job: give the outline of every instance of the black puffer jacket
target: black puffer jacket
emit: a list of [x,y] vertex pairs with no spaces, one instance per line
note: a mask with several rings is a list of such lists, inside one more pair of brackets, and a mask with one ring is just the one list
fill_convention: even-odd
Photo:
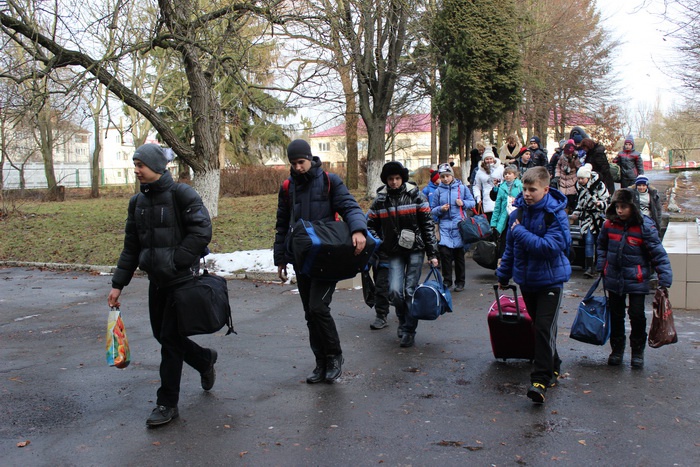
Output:
[[426,199],[415,184],[408,182],[395,190],[389,190],[386,185],[380,188],[377,193],[377,197],[372,204],[367,214],[367,227],[371,234],[383,240],[379,250],[380,257],[392,256],[403,251],[409,251],[398,245],[398,236],[400,231],[404,229],[412,230],[415,234],[415,243],[411,251],[425,251],[429,259],[437,258],[437,244],[433,219],[429,205]]
[[[114,288],[121,289],[129,283],[137,267],[146,272],[151,280],[160,287],[169,286],[185,281],[192,276],[192,268],[196,267],[212,237],[212,227],[209,214],[197,192],[188,185],[175,183],[169,172],[165,172],[160,179],[153,183],[141,185],[141,191],[130,199],[125,230],[124,248],[120,255],[112,281]],[[178,218],[175,212],[174,196],[176,200],[182,229],[178,223]]]
[[294,222],[303,219],[309,221],[332,221],[337,213],[347,222],[352,233],[366,231],[366,218],[358,203],[338,176],[324,171],[319,158],[314,155],[311,169],[305,174],[299,174],[290,169],[291,176],[280,188],[278,196],[278,204],[274,248],[274,261],[277,266],[293,263],[293,258],[287,252],[287,238],[292,220],[290,207],[294,201]]

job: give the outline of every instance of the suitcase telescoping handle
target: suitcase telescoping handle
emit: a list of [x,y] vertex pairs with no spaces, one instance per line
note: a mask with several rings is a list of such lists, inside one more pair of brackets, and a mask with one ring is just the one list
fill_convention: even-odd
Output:
[[[517,319],[519,322],[521,315],[521,311],[520,313],[517,291],[517,286],[513,284],[509,284],[504,288],[513,290],[515,306],[517,315]],[[503,320],[503,315],[500,301],[499,292],[499,284],[494,284],[493,286],[496,299],[497,309],[498,307],[499,320]]]

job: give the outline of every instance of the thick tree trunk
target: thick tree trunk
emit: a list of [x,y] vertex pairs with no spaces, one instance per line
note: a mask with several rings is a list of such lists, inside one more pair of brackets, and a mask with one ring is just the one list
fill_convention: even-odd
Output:
[[220,184],[220,170],[217,168],[210,168],[207,170],[195,173],[193,181],[193,186],[200,196],[205,206],[209,211],[210,216],[214,218],[218,216],[218,204]]
[[381,170],[385,162],[385,135],[386,119],[376,118],[367,126],[368,134],[368,166],[367,189],[367,196],[371,199],[375,198],[377,189],[383,184],[380,178]]

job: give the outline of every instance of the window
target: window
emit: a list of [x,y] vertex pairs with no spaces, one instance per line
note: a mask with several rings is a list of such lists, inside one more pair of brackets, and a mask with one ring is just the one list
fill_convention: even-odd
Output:
[[330,143],[326,142],[322,143],[320,141],[318,144],[320,153],[321,152],[326,152],[330,151]]
[[340,152],[344,152],[346,149],[346,143],[343,141],[337,143],[337,150]]

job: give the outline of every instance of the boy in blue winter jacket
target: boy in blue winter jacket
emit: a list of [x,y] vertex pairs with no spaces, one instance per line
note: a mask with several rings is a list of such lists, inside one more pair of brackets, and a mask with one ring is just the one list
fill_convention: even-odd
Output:
[[535,403],[544,403],[547,388],[555,386],[561,364],[556,347],[558,313],[564,283],[571,277],[571,268],[568,257],[571,239],[568,219],[565,209],[568,200],[562,193],[549,187],[550,175],[545,167],[536,167],[527,171],[522,179],[523,191],[513,202],[517,209],[510,214],[507,226],[506,248],[496,273],[500,287],[504,289],[512,278],[520,287],[528,312],[532,318],[535,331],[535,349],[534,368],[531,374],[531,384],[526,395]]
[[448,288],[452,286],[453,281],[452,274],[452,265],[454,261],[455,276],[454,283],[454,292],[464,291],[465,281],[465,260],[464,246],[459,229],[458,224],[462,218],[466,217],[466,211],[475,207],[475,202],[469,189],[459,180],[455,178],[452,168],[449,164],[445,163],[439,166],[438,171],[441,183],[435,191],[430,201],[431,211],[434,217],[439,223],[440,236],[438,245],[444,285]]
[[649,217],[643,216],[635,203],[632,191],[623,189],[615,192],[606,213],[606,218],[598,238],[597,251],[598,255],[597,268],[604,276],[604,288],[608,293],[611,318],[611,333],[610,342],[612,350],[608,360],[608,365],[615,366],[622,364],[625,347],[625,303],[628,296],[628,313],[631,327],[630,342],[632,352],[631,367],[641,369],[644,365],[644,351],[647,339],[645,309],[645,297],[650,288],[649,281],[653,272],[658,272],[658,283],[660,288],[671,287],[673,277],[669,258],[660,240],[654,223]]

